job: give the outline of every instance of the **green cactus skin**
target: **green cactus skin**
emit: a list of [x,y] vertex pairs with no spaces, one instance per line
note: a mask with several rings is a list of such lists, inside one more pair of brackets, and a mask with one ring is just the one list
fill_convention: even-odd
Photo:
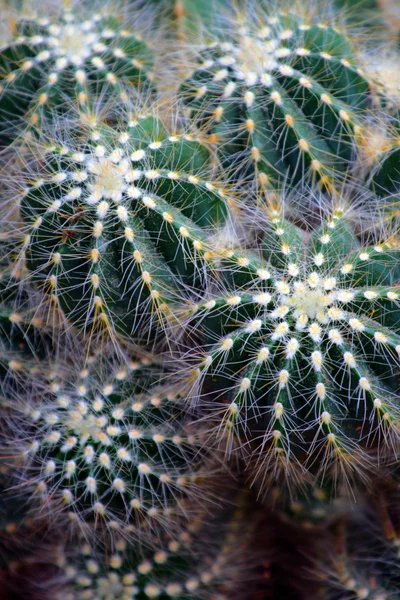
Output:
[[6,145],[16,133],[16,126],[21,125],[23,119],[32,126],[40,128],[44,118],[54,118],[54,111],[68,111],[74,103],[84,111],[89,111],[95,96],[113,95],[121,102],[127,102],[128,85],[131,94],[134,89],[142,91],[151,89],[152,54],[140,35],[135,35],[132,31],[125,29],[118,18],[99,13],[64,11],[58,21],[52,22],[44,17],[33,20],[23,20],[17,23],[15,37],[11,44],[0,51],[0,126],[2,130],[2,142]]
[[340,32],[324,24],[307,24],[295,15],[261,13],[247,18],[246,24],[234,23],[226,40],[219,40],[200,51],[199,62],[192,75],[181,87],[181,94],[195,122],[204,121],[218,146],[223,163],[227,168],[244,167],[244,176],[252,167],[271,188],[280,185],[288,177],[286,184],[292,185],[306,178],[310,181],[316,181],[329,190],[340,175],[347,171],[362,129],[363,115],[369,105],[369,84],[364,74],[357,65],[350,43]]
[[264,242],[264,259],[235,255],[221,263],[220,270],[225,279],[225,287],[217,295],[210,292],[203,302],[196,302],[186,323],[202,338],[202,358],[196,368],[197,392],[213,413],[218,412],[221,422],[219,433],[253,446],[247,457],[256,480],[267,485],[283,472],[294,483],[299,479],[330,476],[348,480],[361,475],[363,468],[373,468],[368,454],[374,448],[380,457],[395,455],[399,447],[399,399],[398,376],[400,347],[399,314],[399,253],[384,242],[362,248],[339,206],[312,235],[307,244],[303,240],[298,229],[283,219],[278,211],[272,212]]
[[385,201],[389,206],[389,210],[394,209],[398,211],[399,207],[400,185],[400,138],[399,138],[395,147],[391,148],[386,154],[373,174],[371,183],[374,191],[379,197],[383,197]]
[[165,599],[188,600],[204,598],[215,598],[219,600],[241,597],[237,587],[244,583],[254,565],[244,560],[252,530],[251,526],[244,529],[244,508],[216,510],[220,519],[218,524],[214,516],[211,520],[209,515],[194,521],[182,532],[174,536],[153,541],[151,549],[130,542],[127,537],[116,540],[114,548],[97,548],[82,541],[79,548],[80,556],[75,554],[64,564],[64,571],[71,582],[70,586],[56,596],[57,600],[124,600],[160,598]]
[[168,311],[168,305],[183,298],[185,286],[195,287],[202,281],[209,257],[206,243],[208,234],[224,224],[229,212],[230,197],[222,184],[211,182],[207,173],[210,158],[207,149],[187,135],[168,135],[159,121],[150,116],[132,120],[118,131],[99,126],[68,147],[50,145],[46,154],[47,168],[32,186],[25,189],[21,204],[21,212],[25,223],[20,240],[20,257],[27,259],[28,268],[43,285],[45,291],[64,312],[66,317],[86,331],[98,328],[131,337],[146,330],[146,323],[162,322]]
[[[185,427],[180,395],[184,388],[168,383],[161,387],[156,383],[163,372],[145,359],[107,368],[100,356],[80,371],[68,364],[57,374],[54,369],[47,393],[40,402],[31,402],[29,406],[24,398],[20,399],[19,410],[22,414],[14,432],[15,452],[19,452],[26,460],[25,468],[15,473],[17,490],[29,487],[33,497],[42,499],[52,511],[63,513],[82,524],[96,520],[126,524],[128,520],[140,527],[157,526],[170,527],[181,511],[189,511],[184,499],[190,499],[194,507],[199,479],[206,473],[202,471],[201,435],[198,428],[192,436]],[[20,430],[25,434],[21,443]],[[7,444],[12,448],[12,440]]]

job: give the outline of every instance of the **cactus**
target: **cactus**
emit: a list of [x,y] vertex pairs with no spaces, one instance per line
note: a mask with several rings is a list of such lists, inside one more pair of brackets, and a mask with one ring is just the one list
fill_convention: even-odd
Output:
[[170,304],[182,299],[184,287],[200,285],[210,256],[207,250],[207,236],[225,223],[233,202],[222,183],[211,181],[207,172],[210,161],[207,149],[187,135],[169,135],[158,119],[145,115],[113,129],[101,124],[64,144],[48,143],[44,153],[46,170],[29,173],[28,178],[33,184],[24,187],[19,207],[24,221],[17,239],[20,260],[27,259],[28,267],[50,297],[72,322],[88,332],[94,327],[115,336],[115,332],[132,338],[165,318]]
[[[118,523],[136,523],[137,529],[157,526],[170,527],[181,511],[191,512],[185,504],[185,498],[191,499],[191,507],[195,506],[197,482],[208,473],[201,466],[201,435],[198,429],[192,436],[185,427],[181,396],[185,387],[168,382],[162,385],[157,383],[163,372],[147,359],[125,363],[105,365],[100,358],[92,358],[83,370],[72,364],[54,365],[47,391],[40,400],[20,398],[16,412],[13,436],[9,434],[8,443],[9,452],[25,457],[25,467],[16,471],[15,490],[29,488],[33,498],[40,499],[52,513],[67,514],[81,525],[96,520]],[[21,442],[21,430],[25,434]]]
[[381,459],[394,457],[399,447],[399,401],[397,377],[400,351],[399,310],[399,251],[384,241],[362,246],[348,221],[345,210],[339,207],[312,233],[308,242],[304,242],[300,230],[285,220],[277,210],[270,213],[263,244],[264,259],[245,254],[223,259],[220,267],[226,285],[195,304],[186,322],[200,336],[202,357],[195,370],[197,376],[196,395],[220,415],[220,434],[252,448],[247,457],[255,478],[266,485],[283,472],[292,481],[332,476],[347,480],[355,476],[365,477],[365,470],[373,470],[370,453],[373,448]]
[[240,588],[256,565],[250,562],[246,564],[243,560],[249,541],[249,530],[243,536],[242,528],[246,510],[242,507],[235,510],[218,511],[221,521],[204,516],[193,522],[178,535],[160,540],[155,540],[150,550],[143,545],[136,546],[124,537],[115,540],[114,547],[93,547],[84,540],[80,541],[78,557],[75,551],[72,558],[66,560],[63,567],[70,584],[56,596],[57,600],[75,600],[108,598],[116,600],[126,600],[136,598],[170,598],[184,600],[215,597],[221,600],[234,597],[241,598]]
[[349,40],[334,28],[322,23],[316,25],[293,14],[282,14],[272,9],[265,12],[262,8],[253,15],[246,15],[244,22],[234,21],[226,39],[219,39],[201,49],[198,60],[192,74],[183,84],[180,93],[195,123],[203,124],[217,144],[222,162],[229,169],[240,169],[242,178],[252,169],[263,184],[273,188],[285,182],[291,186],[302,180],[317,182],[324,188],[330,190],[338,178],[348,170],[363,126],[363,115],[369,106],[369,83],[359,66]]
[[104,11],[96,13],[88,9],[81,11],[64,10],[57,19],[51,20],[42,15],[36,19],[23,19],[16,23],[14,39],[0,51],[0,125],[2,129],[2,143],[6,146],[21,126],[41,128],[44,118],[54,118],[54,112],[68,111],[72,102],[78,103],[82,111],[88,111],[97,96],[112,95],[122,103],[128,100],[128,86],[130,94],[134,88],[143,91],[151,89],[153,60],[152,53],[140,34],[124,27],[124,23]]

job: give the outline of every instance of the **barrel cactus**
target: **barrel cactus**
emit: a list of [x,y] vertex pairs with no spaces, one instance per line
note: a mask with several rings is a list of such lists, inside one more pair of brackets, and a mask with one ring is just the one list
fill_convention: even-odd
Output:
[[150,550],[144,546],[130,544],[125,537],[117,538],[111,547],[91,544],[84,539],[79,542],[79,554],[68,555],[68,548],[62,566],[67,584],[56,596],[57,600],[92,600],[102,599],[125,600],[137,598],[155,598],[187,600],[201,598],[241,598],[240,588],[248,581],[255,564],[245,563],[243,557],[250,539],[248,533],[244,536],[241,528],[246,514],[244,506],[234,510],[217,511],[220,521],[205,515],[195,520],[178,534],[153,541],[153,546]]
[[130,23],[115,17],[103,9],[98,12],[84,8],[60,11],[52,20],[42,14],[37,18],[23,18],[14,25],[14,38],[0,50],[0,123],[2,130],[2,142],[5,146],[16,134],[19,128],[28,126],[38,128],[43,125],[43,118],[54,118],[54,112],[67,112],[75,102],[84,111],[90,111],[97,97],[114,95],[119,102],[126,102],[133,89],[144,91],[151,88],[153,60],[152,52],[141,34],[130,28]]
[[247,458],[259,483],[267,483],[283,474],[294,482],[310,478],[340,477],[344,482],[373,468],[372,448],[381,459],[393,459],[399,447],[399,399],[398,376],[400,347],[399,314],[399,253],[388,241],[362,246],[347,220],[344,209],[338,206],[305,243],[303,234],[277,211],[270,213],[264,240],[264,258],[244,254],[221,259],[220,271],[225,278],[225,285],[195,304],[187,316],[187,325],[200,336],[202,358],[196,366],[197,394],[222,421],[218,432],[248,449]]
[[350,42],[343,33],[325,23],[312,23],[295,14],[283,13],[271,7],[266,10],[261,8],[233,22],[228,34],[202,47],[192,73],[181,87],[180,94],[191,118],[205,128],[217,146],[223,164],[231,170],[239,169],[243,178],[251,169],[264,185],[274,188],[284,183],[293,185],[300,181],[318,182],[324,189],[331,190],[337,179],[348,170],[362,131],[364,114],[370,105],[369,82],[358,63]]
[[49,142],[34,151],[47,166],[29,173],[21,188],[20,209],[24,223],[17,231],[16,245],[20,259],[26,260],[31,273],[70,321],[87,332],[98,329],[131,337],[143,336],[143,331],[164,322],[169,311],[168,306],[182,297],[185,286],[199,286],[212,255],[208,250],[207,238],[224,225],[234,204],[226,187],[209,176],[210,158],[208,150],[188,134],[170,135],[157,118],[148,115],[131,119],[119,127],[111,128],[101,124],[77,134],[66,144]]
[[15,471],[14,491],[29,489],[32,497],[43,502],[52,513],[67,514],[74,521],[83,525],[98,520],[122,525],[135,524],[138,531],[156,526],[169,528],[180,512],[190,512],[187,502],[195,505],[197,483],[206,473],[200,456],[201,435],[198,429],[192,435],[185,426],[182,404],[184,386],[171,383],[157,384],[163,373],[149,358],[105,364],[101,357],[92,357],[80,370],[75,364],[53,365],[46,392],[41,397],[21,398],[14,408],[13,425],[7,437],[7,447],[10,454],[22,457],[23,467]]

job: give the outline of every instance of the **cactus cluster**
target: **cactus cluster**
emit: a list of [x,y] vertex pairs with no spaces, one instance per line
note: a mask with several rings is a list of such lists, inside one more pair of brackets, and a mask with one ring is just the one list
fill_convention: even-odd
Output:
[[197,1],[87,0],[0,0],[0,229],[0,578],[7,600],[207,600],[279,598],[317,600],[387,600],[400,597],[398,458],[400,450],[400,137],[397,33],[390,2],[360,0],[358,21],[354,1],[284,0],[214,0],[209,5]]

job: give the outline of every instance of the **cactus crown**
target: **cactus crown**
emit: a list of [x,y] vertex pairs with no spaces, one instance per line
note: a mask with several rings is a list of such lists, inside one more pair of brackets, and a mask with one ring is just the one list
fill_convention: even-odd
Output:
[[183,97],[195,122],[203,121],[220,145],[220,153],[228,168],[245,165],[245,173],[251,164],[271,187],[279,186],[289,173],[292,185],[305,177],[318,182],[329,191],[337,177],[348,169],[363,122],[363,114],[369,106],[368,82],[363,72],[357,65],[351,45],[344,35],[334,28],[322,23],[316,24],[304,22],[296,15],[261,11],[255,16],[247,16],[245,23],[234,22],[228,38],[212,43],[201,50],[198,64],[182,89]]
[[251,431],[252,443],[258,446],[256,471],[262,480],[271,469],[297,470],[304,475],[305,468],[320,476],[343,469],[347,476],[369,458],[362,450],[375,445],[380,451],[395,452],[399,442],[399,393],[395,375],[399,367],[400,339],[398,324],[398,252],[385,243],[361,246],[342,209],[338,207],[305,244],[298,229],[285,220],[278,212],[272,213],[264,243],[264,260],[249,256],[225,259],[220,269],[226,280],[224,290],[198,303],[188,320],[203,340],[203,360],[197,367],[198,392],[216,403],[215,409],[223,412],[224,429],[234,436],[247,437]]
[[15,37],[11,44],[2,49],[0,56],[1,74],[0,109],[0,121],[3,127],[10,125],[11,130],[22,116],[32,126],[41,127],[43,115],[52,119],[52,113],[70,109],[71,101],[77,102],[82,111],[88,111],[97,95],[114,95],[121,102],[128,102],[128,87],[143,91],[151,87],[153,57],[150,50],[140,35],[123,26],[119,20],[105,13],[80,12],[65,10],[55,22],[46,18],[22,19],[16,26]]

